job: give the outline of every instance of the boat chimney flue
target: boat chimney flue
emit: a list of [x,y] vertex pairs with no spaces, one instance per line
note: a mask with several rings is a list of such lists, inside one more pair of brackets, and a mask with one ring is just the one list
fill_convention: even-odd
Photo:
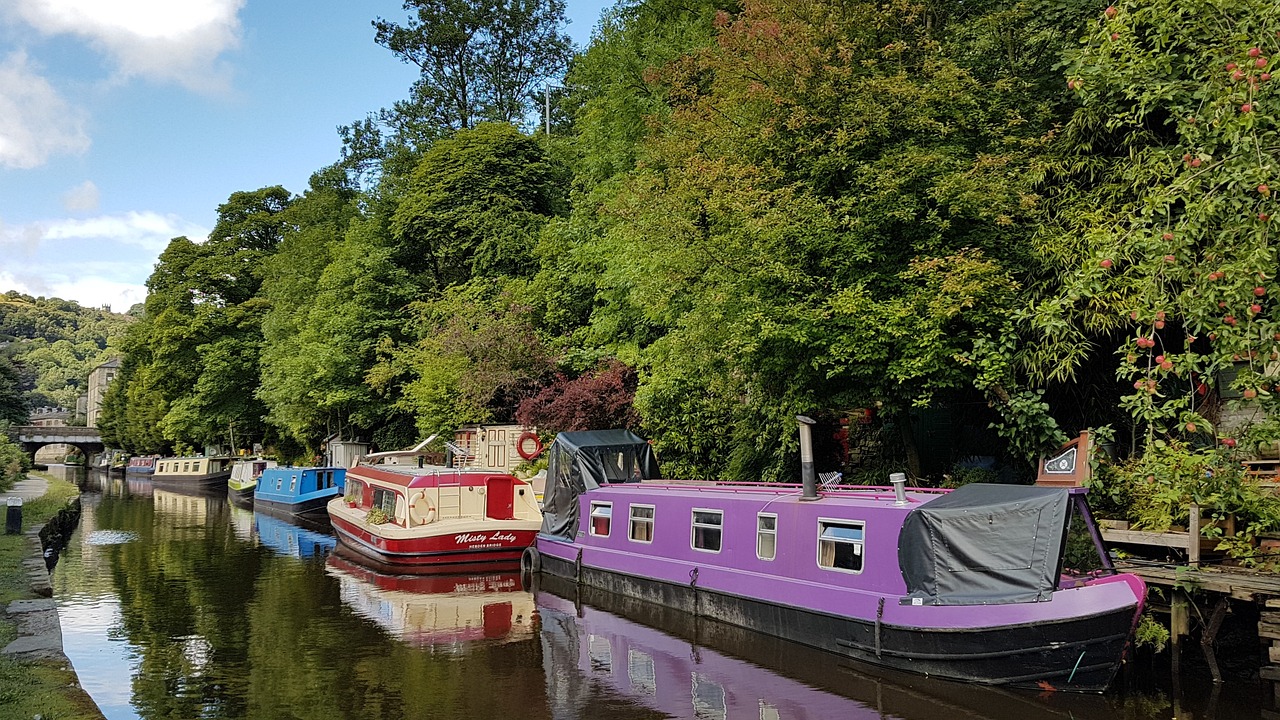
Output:
[[815,424],[814,420],[806,416],[798,415],[796,419],[799,423],[800,452],[802,489],[801,500],[811,501],[820,499],[817,493],[816,475],[814,467],[812,437],[811,427]]
[[895,495],[895,505],[902,506],[908,504],[905,488],[906,480],[906,475],[903,473],[892,473],[890,476],[890,482],[894,489]]

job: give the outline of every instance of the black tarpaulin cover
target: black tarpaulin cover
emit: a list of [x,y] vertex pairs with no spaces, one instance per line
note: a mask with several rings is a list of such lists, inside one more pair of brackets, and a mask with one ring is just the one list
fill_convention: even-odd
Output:
[[584,492],[607,483],[636,482],[661,476],[658,463],[650,445],[642,438],[627,430],[561,432],[549,449],[548,472],[543,502],[543,518],[542,533],[573,539],[578,529],[578,497]]
[[910,599],[930,605],[973,605],[1047,601],[1056,587],[1069,507],[1069,495],[1067,489],[1026,486],[975,484],[965,486],[914,509],[906,517],[899,538],[899,561]]

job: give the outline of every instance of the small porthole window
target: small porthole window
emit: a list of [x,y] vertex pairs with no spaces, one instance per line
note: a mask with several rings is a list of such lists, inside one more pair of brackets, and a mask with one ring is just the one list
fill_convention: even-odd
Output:
[[295,474],[291,476],[290,491],[291,493],[296,491],[297,481],[297,475]]
[[610,536],[611,522],[612,503],[600,503],[594,502],[591,504],[590,521],[590,532],[591,536],[606,537]]

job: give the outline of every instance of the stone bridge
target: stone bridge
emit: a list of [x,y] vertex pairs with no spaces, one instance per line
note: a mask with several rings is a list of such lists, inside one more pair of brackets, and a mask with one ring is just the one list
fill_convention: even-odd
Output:
[[11,426],[8,430],[9,438],[18,443],[33,461],[36,451],[47,445],[64,444],[73,446],[80,450],[86,459],[105,450],[99,431],[95,428],[72,426]]

